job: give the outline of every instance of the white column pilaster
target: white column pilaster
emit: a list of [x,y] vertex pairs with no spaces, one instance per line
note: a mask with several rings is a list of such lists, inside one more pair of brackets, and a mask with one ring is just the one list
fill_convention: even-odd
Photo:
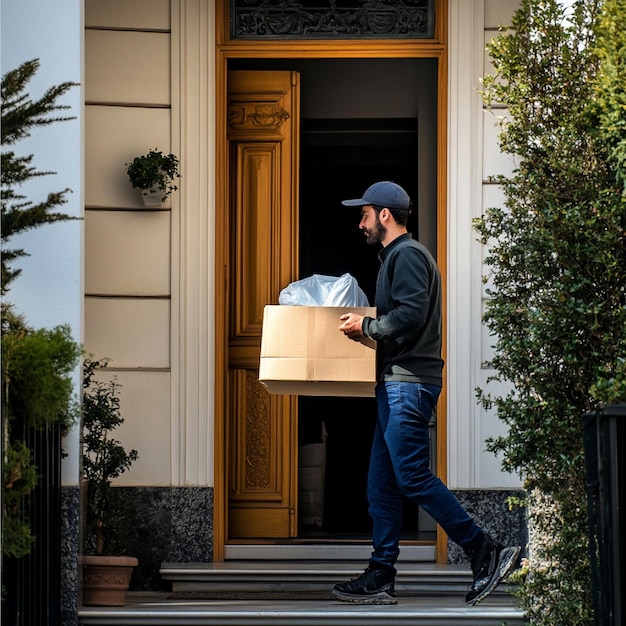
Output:
[[172,210],[172,484],[182,486],[213,486],[213,474],[214,296],[214,225],[215,203],[214,165],[215,141],[215,21],[213,0],[172,0],[172,146],[180,157],[182,172],[177,204]]
[[448,211],[448,352],[446,356],[448,379],[448,485],[452,488],[469,488],[477,486],[479,456],[485,447],[481,439],[480,416],[475,398],[476,372],[480,366],[481,303],[481,267],[480,250],[472,225],[472,219],[481,214],[482,150],[482,109],[479,91],[479,79],[482,75],[483,54],[484,0],[449,0],[449,14]]

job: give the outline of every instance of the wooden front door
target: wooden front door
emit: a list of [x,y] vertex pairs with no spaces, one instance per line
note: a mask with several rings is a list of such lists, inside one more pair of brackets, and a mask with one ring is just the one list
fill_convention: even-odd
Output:
[[298,192],[299,75],[291,71],[233,71],[228,74],[227,124],[229,199],[229,260],[226,276],[229,296],[228,379],[228,395],[226,407],[226,432],[228,452],[228,540],[286,538],[295,537],[297,530],[297,398],[286,396],[270,396],[257,380],[264,305],[277,303],[280,289],[297,278],[298,262]]

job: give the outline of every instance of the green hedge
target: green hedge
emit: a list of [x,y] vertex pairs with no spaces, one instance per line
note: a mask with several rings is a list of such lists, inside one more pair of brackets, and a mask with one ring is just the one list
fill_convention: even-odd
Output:
[[487,389],[479,390],[480,401],[493,408],[508,427],[506,435],[489,440],[488,449],[502,456],[504,469],[520,473],[530,494],[529,512],[531,536],[529,568],[520,590],[521,601],[535,624],[589,624],[592,618],[581,416],[601,402],[624,400],[624,357],[626,353],[625,261],[626,207],[624,191],[625,134],[624,81],[624,32],[626,4],[623,0],[576,1],[569,8],[554,0],[523,0],[511,23],[487,46],[496,71],[483,79],[483,96],[500,120],[500,147],[516,161],[513,175],[494,178],[504,192],[505,206],[490,208],[475,224],[481,242],[490,247],[486,261],[489,299],[484,320],[497,341],[491,365],[497,373],[494,378],[511,384],[511,392],[492,398]]

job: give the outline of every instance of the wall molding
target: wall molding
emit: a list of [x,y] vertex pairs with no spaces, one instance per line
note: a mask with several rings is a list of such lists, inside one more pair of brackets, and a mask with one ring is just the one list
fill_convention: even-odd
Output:
[[183,166],[179,197],[172,207],[172,414],[171,426],[172,446],[172,486],[213,486],[213,470],[214,306],[214,227],[215,205],[214,165],[215,141],[215,25],[213,0],[172,0],[171,8],[172,30],[172,146]]
[[485,447],[481,439],[480,416],[474,399],[475,373],[480,355],[480,271],[481,265],[479,248],[472,230],[472,218],[481,214],[482,147],[482,111],[478,89],[478,78],[482,75],[484,14],[484,0],[449,0],[449,50],[448,241],[448,339],[446,359],[448,374],[448,485],[452,488],[468,488],[479,487],[477,465]]

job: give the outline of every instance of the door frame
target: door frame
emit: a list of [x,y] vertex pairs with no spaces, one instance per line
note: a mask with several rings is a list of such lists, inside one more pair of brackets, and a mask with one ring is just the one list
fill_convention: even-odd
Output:
[[[442,355],[447,353],[447,175],[448,53],[448,0],[436,0],[435,12],[436,18],[434,39],[405,39],[393,40],[253,41],[246,40],[230,41],[229,34],[228,0],[215,0],[216,33],[215,46],[215,110],[216,114],[215,177],[216,206],[215,225],[215,303],[214,472],[213,557],[215,562],[223,562],[227,532],[228,491],[226,427],[228,322],[227,317],[228,289],[226,271],[228,264],[228,229],[227,210],[229,203],[227,172],[228,146],[226,131],[227,91],[227,65],[229,59],[246,58],[305,58],[309,59],[340,58],[388,59],[411,58],[433,58],[438,60],[437,165],[437,261],[442,277]],[[437,474],[443,482],[447,482],[447,415],[446,371],[444,366],[444,383],[438,408],[437,431]],[[437,526],[436,561],[443,564],[447,559],[447,535]]]

